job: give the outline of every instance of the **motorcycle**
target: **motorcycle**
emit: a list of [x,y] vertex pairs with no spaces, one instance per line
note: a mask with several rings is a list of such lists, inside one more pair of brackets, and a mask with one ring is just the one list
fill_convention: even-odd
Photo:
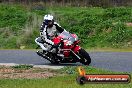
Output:
[[79,37],[75,34],[72,34],[66,31],[64,31],[57,36],[52,39],[52,40],[57,47],[50,47],[50,50],[48,51],[41,51],[43,52],[38,51],[37,54],[42,57],[46,59],[52,63],[52,64],[67,63],[74,63],[79,62],[85,65],[89,65],[91,63],[91,59],[88,53],[82,48],[78,45],[80,41],[78,38]]

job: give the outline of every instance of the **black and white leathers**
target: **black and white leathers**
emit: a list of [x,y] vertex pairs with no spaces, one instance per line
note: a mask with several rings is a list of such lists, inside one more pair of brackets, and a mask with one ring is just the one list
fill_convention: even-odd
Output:
[[[40,29],[40,37],[36,38],[35,41],[42,49],[47,51],[48,50],[44,45],[43,43],[45,42],[46,43],[49,45],[54,45],[54,41],[53,43],[52,40],[51,40],[53,36],[60,33],[64,31],[66,29],[64,29],[60,26],[59,25],[57,22],[54,22],[52,27],[48,27],[47,24],[46,26],[44,22],[43,22]],[[43,41],[43,42],[42,43],[42,41]]]

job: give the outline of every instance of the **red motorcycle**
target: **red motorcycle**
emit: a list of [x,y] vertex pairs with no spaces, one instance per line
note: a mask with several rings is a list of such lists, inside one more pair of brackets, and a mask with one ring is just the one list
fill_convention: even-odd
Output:
[[51,47],[51,48],[48,52],[42,51],[44,52],[37,52],[38,55],[43,57],[44,58],[48,60],[53,64],[66,63],[74,63],[79,62],[85,65],[89,65],[91,63],[91,59],[88,53],[78,45],[80,41],[78,40],[78,36],[76,34],[72,34],[66,31],[63,31],[62,33],[57,36],[52,39],[54,40],[52,40],[57,47]]

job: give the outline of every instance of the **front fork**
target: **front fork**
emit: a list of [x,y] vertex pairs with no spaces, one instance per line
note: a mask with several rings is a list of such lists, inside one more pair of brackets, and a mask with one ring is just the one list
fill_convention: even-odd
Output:
[[72,54],[76,57],[76,61],[80,61],[81,59],[81,57],[79,55],[79,50],[82,48],[80,46],[76,45],[71,51]]
[[76,45],[73,50],[76,54],[80,52],[78,51],[82,48],[78,45]]

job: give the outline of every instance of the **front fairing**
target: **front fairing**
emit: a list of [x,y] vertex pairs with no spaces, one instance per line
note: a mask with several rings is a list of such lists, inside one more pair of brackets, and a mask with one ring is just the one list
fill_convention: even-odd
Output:
[[70,44],[73,44],[76,40],[69,32],[65,31],[63,31],[59,36],[65,41]]

